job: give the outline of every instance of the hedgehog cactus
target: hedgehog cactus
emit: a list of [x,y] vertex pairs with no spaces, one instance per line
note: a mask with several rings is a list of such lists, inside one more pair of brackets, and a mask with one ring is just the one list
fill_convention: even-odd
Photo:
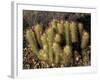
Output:
[[48,45],[47,40],[47,36],[44,32],[42,36],[41,34],[41,39],[42,47],[45,45],[49,46]]
[[44,50],[42,50],[44,49],[40,50],[38,56],[39,60],[43,61],[47,61],[48,57]]
[[48,53],[48,47],[49,46],[45,45],[43,46],[43,50],[44,50],[47,55]]
[[57,25],[58,32],[59,34],[63,34],[64,32],[64,26],[63,22],[61,23],[62,22],[58,22]]
[[49,65],[52,65],[54,61],[54,54],[52,46],[50,49],[49,47],[48,57],[48,61]]
[[58,64],[59,62],[60,55],[62,52],[61,48],[59,44],[54,42],[53,45],[54,56],[55,56],[54,60],[55,64]]
[[54,32],[55,32],[59,31],[57,29],[57,21],[58,20],[54,19],[51,21],[51,25],[53,28]]
[[70,24],[70,28],[71,36],[72,43],[77,42],[78,42],[78,28],[76,22],[72,21]]
[[38,51],[38,46],[37,45],[35,36],[33,31],[31,30],[27,30],[26,33],[26,39],[32,49],[33,53],[36,53],[37,55]]
[[84,49],[88,46],[89,40],[89,36],[88,32],[84,31],[83,30],[82,37],[81,44],[81,48]]
[[72,44],[71,43],[71,39],[70,30],[70,24],[67,20],[64,24],[65,31],[64,32],[66,43],[68,45]]
[[[82,50],[80,51],[76,51],[79,53],[78,55],[82,57],[81,55],[83,55],[83,58],[84,60],[81,59],[81,62],[80,60],[81,64],[83,60],[84,65],[88,65],[89,62],[86,62],[84,61],[89,60],[89,55],[86,54],[88,53],[83,51],[89,46],[89,33],[87,31],[86,32],[82,23],[77,23],[73,21],[69,22],[70,21],[62,21],[64,20],[59,21],[55,19],[54,18],[52,22],[51,20],[51,25],[49,25],[49,27],[43,30],[42,29],[41,25],[38,24],[34,26],[34,30],[32,32],[31,28],[30,30],[26,30],[26,34],[25,37],[27,41],[32,49],[32,50],[34,54],[35,52],[38,59],[36,59],[44,62],[43,64],[46,65],[48,64],[49,68],[50,66],[53,67],[69,66],[73,65],[74,61],[73,60],[77,59],[78,61],[77,55],[75,57],[75,52],[74,48],[76,45],[76,48],[78,43],[80,48]],[[80,54],[81,53],[85,53],[84,54]],[[74,55],[75,59],[73,57]],[[75,43],[74,45],[72,44]],[[79,36],[80,34],[80,38]]]
[[49,47],[52,47],[54,39],[55,33],[52,27],[48,28],[48,30],[46,32],[47,36],[47,40]]
[[66,45],[63,50],[63,60],[64,64],[68,65],[69,64],[71,63],[72,55],[72,50],[71,46],[67,45]]
[[42,31],[42,27],[38,24],[34,26],[35,28],[34,29],[36,36],[38,42],[40,47],[42,47],[41,38]]

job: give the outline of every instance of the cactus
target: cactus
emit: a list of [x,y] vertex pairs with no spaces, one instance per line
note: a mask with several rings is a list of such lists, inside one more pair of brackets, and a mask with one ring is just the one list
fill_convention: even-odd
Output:
[[41,38],[42,31],[42,27],[38,24],[34,26],[35,28],[34,29],[36,36],[38,42],[40,47],[42,47]]
[[58,22],[57,25],[57,29],[59,34],[63,34],[64,32],[64,26],[63,22],[61,23],[62,22]]
[[55,33],[56,31],[56,34],[58,30],[57,29],[57,21],[58,20],[54,19],[51,21],[51,25]]
[[51,44],[52,46],[54,39],[55,33],[52,27],[48,28],[47,32],[46,30],[48,44]]
[[32,49],[33,53],[36,53],[37,54],[39,49],[38,48],[36,41],[36,39],[33,31],[31,30],[27,30],[26,33],[26,39]]
[[89,36],[88,32],[84,31],[83,31],[82,35],[81,44],[81,48],[84,49],[88,46],[89,40]]
[[72,55],[72,50],[71,46],[67,45],[66,45],[63,50],[63,63],[67,65],[69,65],[71,63]]
[[48,46],[47,40],[47,36],[46,33],[43,33],[43,35],[41,35],[41,39],[42,47],[44,46],[42,45],[47,45]]
[[[33,31],[31,30],[33,29],[28,30],[30,29],[26,30],[26,32],[25,37],[30,46],[32,50],[33,51],[31,52],[36,54],[34,58],[35,61],[40,60],[37,62],[39,63],[34,66],[35,69],[38,65],[39,68],[57,67],[61,67],[72,66],[74,65],[77,66],[77,65],[81,66],[81,65],[85,66],[90,64],[90,54],[86,54],[89,53],[85,50],[88,48],[89,42],[89,33],[87,31],[86,32],[82,23],[77,23],[73,21],[69,22],[69,21],[62,20],[58,22],[58,20],[54,19],[53,20],[49,26],[43,30],[42,29],[41,25],[38,24],[34,26]],[[79,47],[80,51],[73,48],[76,48]],[[32,64],[32,59],[31,61],[30,59],[31,63],[29,64]],[[25,61],[27,59],[24,59],[24,63]],[[28,51],[29,53],[32,53]],[[26,50],[27,52],[27,49],[25,49]],[[36,61],[35,63],[37,63]],[[78,45],[80,46],[77,46]],[[30,66],[31,68],[31,65]]]
[[66,45],[71,45],[71,41],[70,28],[70,24],[67,20],[64,24],[65,31],[64,32],[66,43]]
[[76,22],[73,22],[73,20],[70,24],[70,28],[71,36],[72,43],[77,42],[78,42],[78,28]]
[[44,50],[42,48],[39,52],[38,56],[39,60],[43,61],[47,61],[48,57]]
[[52,46],[50,49],[49,47],[48,57],[48,61],[49,65],[52,65],[54,61],[54,54]]
[[54,56],[55,58],[54,59],[54,63],[56,64],[60,63],[59,62],[60,55],[62,52],[61,48],[59,44],[54,42],[53,45]]
[[48,45],[43,45],[43,49],[46,54],[48,54]]

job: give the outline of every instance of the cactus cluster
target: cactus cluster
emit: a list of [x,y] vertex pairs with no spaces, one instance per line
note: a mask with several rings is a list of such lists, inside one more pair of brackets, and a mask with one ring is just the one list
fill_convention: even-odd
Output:
[[35,25],[26,29],[24,35],[25,35],[25,39],[27,43],[28,43],[26,48],[23,48],[23,67],[24,69],[29,68],[29,69],[40,68],[44,68],[63,67],[80,66],[89,66],[91,62],[90,61],[90,54],[91,54],[90,50],[89,37],[90,39],[89,34],[84,28],[84,27],[83,23],[72,21],[61,20],[53,19],[48,24],[48,25],[45,29],[40,26],[42,25],[38,23]]

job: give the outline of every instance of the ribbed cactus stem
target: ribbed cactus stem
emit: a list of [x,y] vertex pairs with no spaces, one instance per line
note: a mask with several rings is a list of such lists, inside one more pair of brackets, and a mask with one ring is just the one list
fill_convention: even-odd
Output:
[[51,22],[51,27],[53,28],[54,32],[57,32],[57,20],[55,19],[54,18]]
[[71,35],[71,39],[73,43],[76,42],[78,42],[78,28],[76,22],[72,21],[70,24],[70,29]]
[[72,50],[71,46],[67,45],[66,45],[63,50],[63,60],[64,64],[67,64],[67,66],[70,62],[71,64],[72,54]]
[[45,54],[45,50],[41,49],[39,52],[38,57],[41,61],[47,61],[48,57],[46,53]]
[[52,46],[50,49],[49,47],[48,58],[48,63],[51,65],[52,64],[54,60],[54,56],[52,55],[54,55]]
[[64,33],[65,35],[66,45],[70,45],[71,44],[71,40],[70,29],[70,24],[67,20],[64,24],[64,29],[65,27]]
[[29,44],[32,49],[33,53],[36,53],[37,55],[38,51],[38,46],[37,45],[35,36],[33,31],[31,30],[27,30],[26,33],[26,40],[27,40]]
[[42,47],[41,38],[42,31],[42,27],[38,24],[34,26],[35,28],[34,29],[38,43],[39,43],[40,47]]
[[45,45],[49,46],[48,45],[47,40],[47,36],[44,32],[42,36],[41,34],[41,37],[42,47]]
[[45,32],[47,33],[47,38],[48,44],[51,44],[52,46],[54,39],[55,33],[52,27],[48,28],[49,29]]
[[59,22],[57,24],[58,33],[61,34],[63,34],[64,30],[64,26],[63,23]]
[[84,49],[88,46],[89,38],[89,33],[85,31],[83,31],[81,42],[81,48]]
[[55,55],[54,62],[56,64],[60,63],[59,62],[60,55],[62,52],[61,48],[59,44],[54,42],[53,45],[54,57]]
[[43,46],[43,50],[44,50],[47,55],[48,53],[48,47],[49,46],[45,45]]

